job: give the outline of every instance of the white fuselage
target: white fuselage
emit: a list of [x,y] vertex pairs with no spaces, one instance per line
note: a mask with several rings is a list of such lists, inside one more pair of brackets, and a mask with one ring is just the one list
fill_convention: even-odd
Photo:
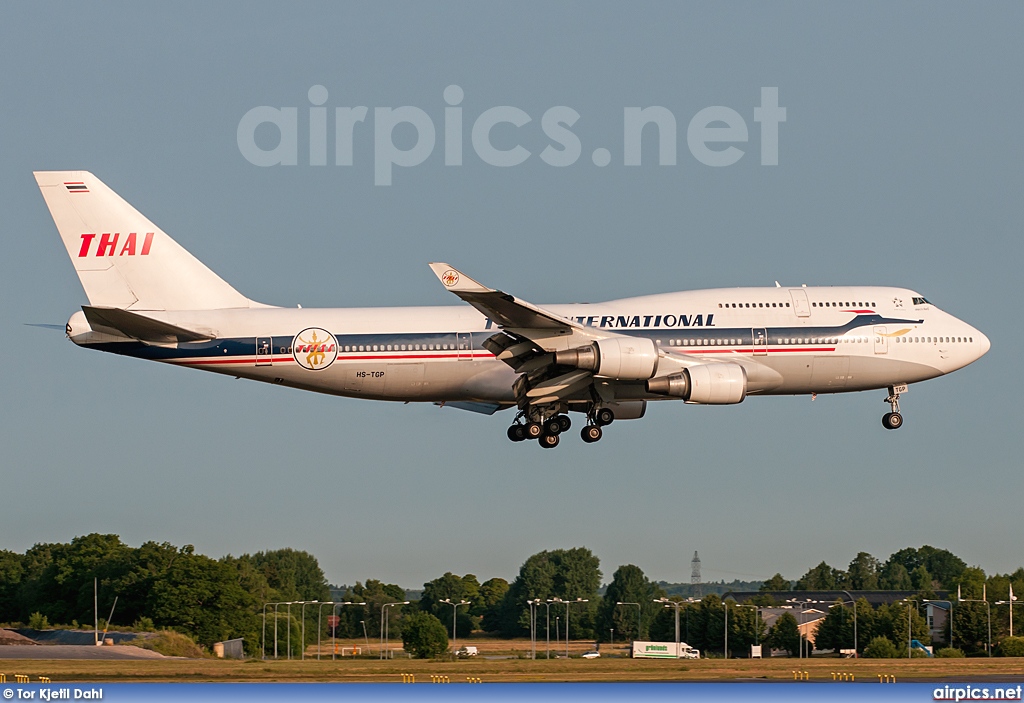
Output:
[[[653,339],[665,358],[683,363],[728,361],[744,366],[748,394],[796,394],[859,391],[922,381],[949,373],[975,361],[989,349],[989,340],[978,330],[930,304],[912,290],[885,287],[721,288],[662,294],[589,304],[544,305],[545,309],[589,327]],[[499,329],[469,305],[437,307],[297,309],[274,307],[145,313],[150,317],[191,330],[207,330],[211,341],[160,346],[108,340],[95,333],[76,335],[74,330],[83,328],[80,312],[69,322],[69,335],[77,343],[119,353],[324,393],[380,400],[484,403],[507,407],[516,403],[512,387],[517,374],[481,345]],[[329,331],[336,340],[336,359],[314,371],[302,364],[301,332],[313,328]],[[614,400],[667,399],[646,392],[643,383],[616,383]]]

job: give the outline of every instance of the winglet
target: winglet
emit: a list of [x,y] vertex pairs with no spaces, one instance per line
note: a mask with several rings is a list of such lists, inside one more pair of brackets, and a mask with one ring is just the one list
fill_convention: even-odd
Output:
[[444,286],[450,291],[458,293],[468,292],[477,293],[492,292],[493,289],[488,288],[462,273],[447,263],[439,262],[429,263],[429,266]]

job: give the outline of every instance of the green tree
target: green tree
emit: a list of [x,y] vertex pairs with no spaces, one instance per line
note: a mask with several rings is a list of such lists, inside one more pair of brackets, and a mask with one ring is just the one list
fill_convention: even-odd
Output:
[[868,658],[897,658],[901,656],[900,651],[892,641],[883,636],[877,636],[871,640],[864,650],[864,656]]
[[403,627],[402,636],[403,648],[417,658],[436,658],[443,654],[448,648],[448,637],[446,629],[439,619],[429,613],[420,611],[407,617]]
[[995,651],[996,656],[1005,657],[1024,657],[1024,637],[1017,636],[1011,637],[1008,636],[1002,639]]
[[914,569],[910,576],[914,588],[918,590],[932,590],[932,576],[923,564]]
[[954,642],[968,654],[975,654],[986,650],[988,639],[988,615],[985,604],[981,602],[958,602],[953,609],[953,634]]
[[480,588],[480,605],[474,608],[474,614],[480,616],[480,627],[485,630],[491,632],[499,629],[501,603],[509,589],[509,583],[504,579],[495,577],[484,582]]
[[520,569],[519,574],[510,586],[501,604],[498,621],[498,631],[507,636],[519,636],[529,633],[529,610],[526,601],[539,598],[543,600],[558,598],[569,601],[588,600],[585,604],[574,605],[570,614],[570,638],[594,638],[594,617],[598,603],[597,590],[600,584],[601,575],[598,558],[588,549],[581,547],[540,552],[529,557]]
[[[639,640],[647,640],[650,626],[663,606],[653,601],[664,596],[664,591],[648,579],[640,567],[633,565],[623,565],[616,570],[603,598],[599,613],[600,625],[598,635],[604,641],[604,634],[611,635],[610,629],[614,629],[622,637],[634,637]],[[635,605],[616,606],[618,602],[639,604],[639,608]]]
[[[471,608],[480,604],[480,587],[475,576],[470,574],[463,577],[447,572],[443,576],[425,583],[419,603],[419,609],[434,614],[451,633],[453,613],[457,614],[457,632],[459,636],[467,636],[476,626]],[[450,603],[443,603],[444,600],[449,600],[453,603],[459,603],[464,600],[469,604],[455,609]]]
[[846,578],[846,574],[840,570],[835,569],[823,561],[817,566],[811,569],[798,580],[793,590],[834,590],[840,587]]
[[204,556],[195,554],[191,545],[185,545],[161,579],[155,582],[150,596],[149,609],[156,624],[177,629],[191,635],[203,645],[210,646],[216,641],[244,637],[251,648],[258,640],[259,627],[257,623],[255,599],[238,584],[236,572],[231,566]]
[[797,620],[792,614],[787,612],[779,616],[769,631],[765,642],[772,649],[788,651],[791,656],[797,656],[799,652],[801,637]]
[[18,590],[25,574],[24,557],[17,553],[5,550],[0,550],[0,622],[12,622],[19,619],[16,606]]
[[849,565],[847,575],[847,579],[851,589],[856,590],[875,590],[879,588],[878,578],[880,567],[878,560],[866,552],[859,552]]
[[789,580],[784,578],[780,573],[777,573],[762,584],[759,590],[768,592],[771,591],[789,591],[791,588],[791,584]]
[[909,590],[913,589],[913,583],[910,575],[907,569],[902,563],[896,562],[890,560],[883,566],[879,581],[880,581],[880,588],[887,590]]
[[854,644],[854,619],[852,610],[845,607],[840,600],[830,607],[828,613],[817,629],[815,637],[815,648],[823,650],[832,650],[837,652],[841,649],[852,649]]
[[[354,607],[345,607],[340,609],[339,614],[347,624],[346,631],[355,636],[363,636],[363,622],[368,633],[372,635],[382,631],[381,615],[384,604],[406,601],[404,589],[395,584],[386,584],[376,579],[368,579],[364,584],[357,582],[346,597],[349,601],[366,603],[365,609]],[[389,634],[396,637],[400,635],[402,614],[399,606],[385,608]]]

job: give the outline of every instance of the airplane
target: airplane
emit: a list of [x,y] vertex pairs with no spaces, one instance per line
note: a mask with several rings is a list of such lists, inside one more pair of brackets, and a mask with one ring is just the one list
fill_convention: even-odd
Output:
[[480,283],[446,262],[429,264],[442,286],[469,305],[378,308],[287,308],[258,303],[242,295],[88,171],[42,171],[34,175],[89,301],[66,323],[66,336],[78,346],[305,390],[355,398],[404,402],[427,402],[486,414],[516,409],[506,435],[513,441],[536,440],[542,448],[554,448],[571,425],[570,411],[584,415],[581,437],[586,444],[599,441],[612,421],[643,418],[649,402],[674,400],[689,404],[734,405],[749,397],[887,390],[882,426],[893,431],[903,425],[899,401],[910,385],[950,373],[980,359],[990,348],[989,339],[975,328],[936,307],[916,291],[895,287],[752,287],[671,292],[602,302],[538,306]]

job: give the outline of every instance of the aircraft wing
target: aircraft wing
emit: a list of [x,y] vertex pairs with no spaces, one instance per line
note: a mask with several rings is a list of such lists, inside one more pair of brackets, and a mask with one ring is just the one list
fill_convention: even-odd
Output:
[[587,327],[506,293],[483,285],[446,263],[430,263],[431,269],[446,288],[496,323],[501,330],[484,341],[483,346],[520,375],[513,387],[520,407],[552,403],[569,399],[584,399],[590,397],[593,378],[592,372],[557,365],[554,350],[577,347],[601,338],[623,336],[612,332]]
[[557,330],[586,329],[578,323],[545,310],[504,292],[486,287],[446,263],[431,263],[430,267],[441,282],[447,289],[474,307],[503,328]]

